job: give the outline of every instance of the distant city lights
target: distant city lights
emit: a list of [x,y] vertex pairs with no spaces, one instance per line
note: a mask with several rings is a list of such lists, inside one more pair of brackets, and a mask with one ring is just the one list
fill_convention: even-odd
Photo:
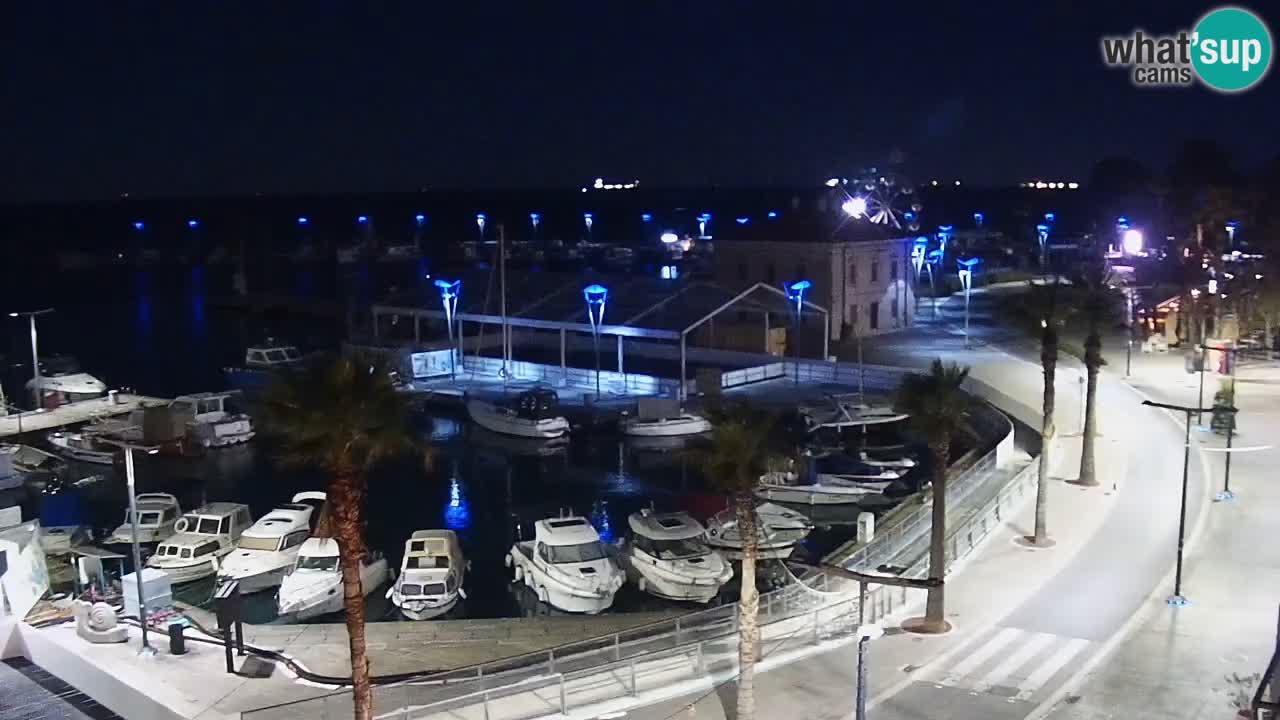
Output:
[[425,214],[416,214],[415,219],[416,223],[420,225],[424,223],[426,218]]
[[828,179],[824,183],[826,187],[833,188],[837,186],[841,183],[841,178],[833,177]]
[[134,230],[141,231],[145,229],[145,224],[141,221],[135,221],[133,224]]
[[1019,187],[1038,189],[1079,189],[1079,182],[1074,182],[1052,181],[1048,182],[1037,180],[1026,181],[1019,183]]
[[194,229],[198,227],[199,223],[197,219],[191,218],[193,219],[188,219],[187,224],[188,228]]
[[309,218],[305,216],[299,216],[297,219],[297,225],[307,225],[309,222]]
[[368,224],[368,217],[365,215],[361,215],[357,217],[357,222],[360,224]]
[[664,244],[672,244],[677,243],[679,239],[675,232],[667,231],[661,234],[660,239]]
[[652,221],[653,217],[651,213],[641,213],[641,221],[647,223]]
[[[639,180],[637,179],[624,183],[611,183],[605,182],[603,178],[597,177],[594,181],[592,187],[595,189],[611,190],[630,189],[634,189],[640,185]],[[587,188],[583,188],[584,193]]]
[[776,219],[779,215],[777,211],[772,210],[767,213],[767,217],[770,219]]

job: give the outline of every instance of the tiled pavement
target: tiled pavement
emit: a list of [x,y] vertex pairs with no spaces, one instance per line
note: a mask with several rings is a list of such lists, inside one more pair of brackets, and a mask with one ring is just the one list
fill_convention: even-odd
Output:
[[17,658],[0,662],[0,718],[7,720],[121,720],[121,718],[79,691],[23,658]]

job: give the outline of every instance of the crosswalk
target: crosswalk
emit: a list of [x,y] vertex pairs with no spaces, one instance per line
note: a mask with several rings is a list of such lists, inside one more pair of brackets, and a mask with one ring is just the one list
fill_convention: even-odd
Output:
[[933,683],[940,686],[996,695],[1013,700],[1030,702],[1041,700],[1069,676],[1086,656],[1086,651],[1092,643],[1087,640],[1008,627],[998,627],[968,642],[944,667],[935,668]]

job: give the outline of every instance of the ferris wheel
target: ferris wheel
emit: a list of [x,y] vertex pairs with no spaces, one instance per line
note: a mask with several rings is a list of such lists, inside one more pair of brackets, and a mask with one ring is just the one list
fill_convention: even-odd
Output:
[[858,179],[849,181],[849,197],[843,205],[845,212],[854,217],[864,217],[872,223],[887,225],[895,229],[914,232],[919,230],[919,217],[922,207],[916,200],[914,189],[908,182],[900,182],[896,175],[869,167]]

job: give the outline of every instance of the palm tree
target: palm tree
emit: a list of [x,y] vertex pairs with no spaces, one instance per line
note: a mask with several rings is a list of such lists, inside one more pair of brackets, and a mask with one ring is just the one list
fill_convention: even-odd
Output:
[[1102,355],[1101,326],[1111,316],[1113,296],[1104,280],[1105,268],[1100,264],[1095,264],[1085,270],[1085,289],[1078,305],[1086,319],[1087,327],[1083,359],[1087,373],[1087,379],[1084,427],[1082,433],[1082,450],[1078,485],[1095,486],[1099,484],[1096,478],[1095,458],[1097,387],[1098,374],[1105,361]]
[[758,557],[757,519],[754,492],[776,454],[772,449],[780,436],[784,435],[773,418],[739,407],[718,415],[717,422],[712,433],[709,447],[699,456],[703,472],[710,482],[731,497],[742,542],[739,608],[739,670],[737,684],[737,720],[752,720],[754,716],[754,668],[759,653],[760,633],[758,621],[759,596],[756,586],[756,564]]
[[1035,505],[1034,532],[1030,542],[1039,545],[1048,544],[1047,518],[1047,494],[1051,463],[1051,448],[1056,435],[1055,415],[1056,397],[1056,367],[1059,356],[1059,329],[1065,309],[1061,301],[1056,274],[1052,280],[1041,285],[1032,284],[1028,303],[1039,325],[1040,355],[1043,376],[1041,444]]
[[327,492],[327,524],[339,547],[346,624],[349,638],[355,720],[368,720],[372,715],[372,697],[365,634],[365,603],[360,576],[360,561],[365,552],[364,531],[364,509],[368,471],[380,461],[415,451],[423,452],[407,428],[409,410],[403,396],[395,390],[386,367],[377,360],[344,357],[313,363],[306,368],[284,377],[269,388],[264,402],[265,428],[280,439],[280,460],[287,465],[323,468],[330,476]]
[[925,622],[915,628],[922,632],[944,632],[950,627],[945,618],[945,596],[942,581],[945,576],[946,503],[947,475],[951,440],[968,408],[970,399],[960,389],[970,370],[955,364],[944,365],[941,359],[934,359],[928,374],[905,375],[898,389],[895,404],[897,411],[908,414],[910,426],[925,437],[930,449],[932,473],[932,512],[929,569],[929,578],[938,582],[928,590]]

